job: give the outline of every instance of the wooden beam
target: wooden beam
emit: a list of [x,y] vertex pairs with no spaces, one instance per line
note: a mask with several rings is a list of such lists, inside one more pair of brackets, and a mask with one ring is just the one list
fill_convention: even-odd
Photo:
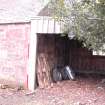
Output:
[[61,25],[63,24],[59,24],[61,23],[55,20],[51,17],[46,17],[40,16],[42,17],[36,17],[33,21],[32,19],[33,23],[38,23],[34,25],[36,25],[35,28],[36,26],[35,32],[38,33],[50,33],[48,34],[52,33],[55,34],[62,33],[62,29],[61,31],[62,26]]
[[36,27],[37,25],[36,24],[38,23],[31,21],[31,32],[30,39],[29,52],[29,63],[28,76],[28,89],[32,91],[34,91],[34,90],[36,86],[36,62],[37,56],[36,58],[37,52],[37,35],[36,30],[37,28]]

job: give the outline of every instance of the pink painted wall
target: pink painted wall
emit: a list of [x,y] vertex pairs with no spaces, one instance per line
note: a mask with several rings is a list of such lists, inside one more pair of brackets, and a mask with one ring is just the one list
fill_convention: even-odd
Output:
[[30,23],[22,23],[18,24],[8,24],[0,25],[0,83],[7,84],[11,86],[24,85],[22,86],[27,87],[27,74],[28,54],[29,41],[30,29]]

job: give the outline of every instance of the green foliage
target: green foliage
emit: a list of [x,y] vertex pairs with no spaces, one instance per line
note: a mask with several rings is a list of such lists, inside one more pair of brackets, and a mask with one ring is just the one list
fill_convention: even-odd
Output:
[[51,1],[50,7],[53,11],[53,16],[64,23],[63,30],[64,32],[69,33],[70,36],[74,35],[76,39],[83,41],[84,46],[90,48],[88,49],[101,50],[105,50],[104,46],[105,42],[105,0],[56,0],[54,1],[55,0]]

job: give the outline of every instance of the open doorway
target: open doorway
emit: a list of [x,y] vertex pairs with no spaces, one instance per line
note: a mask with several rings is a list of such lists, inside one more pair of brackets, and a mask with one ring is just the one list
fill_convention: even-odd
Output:
[[[37,53],[37,82],[40,87],[45,87],[52,83],[53,82],[52,77],[52,71],[54,67],[62,68],[68,65],[73,71],[76,75],[77,77],[80,76],[88,78],[90,75],[90,77],[94,77],[94,75],[98,74],[102,74],[102,76],[105,72],[105,70],[104,68],[105,64],[102,63],[105,61],[104,57],[98,56],[94,56],[92,55],[92,51],[87,49],[82,46],[82,43],[76,40],[70,40],[67,36],[63,37],[59,34],[38,34],[37,36],[38,40]],[[62,70],[61,68],[60,70]]]

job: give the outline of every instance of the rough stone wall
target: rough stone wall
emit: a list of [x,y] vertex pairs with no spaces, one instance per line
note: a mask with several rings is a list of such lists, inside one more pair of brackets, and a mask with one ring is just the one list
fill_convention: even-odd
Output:
[[0,83],[2,83],[8,85],[14,86],[19,85],[23,85],[25,88],[27,84],[27,71],[28,55],[28,46],[30,31],[30,24],[28,23],[24,23],[22,24],[8,24],[0,25]]

